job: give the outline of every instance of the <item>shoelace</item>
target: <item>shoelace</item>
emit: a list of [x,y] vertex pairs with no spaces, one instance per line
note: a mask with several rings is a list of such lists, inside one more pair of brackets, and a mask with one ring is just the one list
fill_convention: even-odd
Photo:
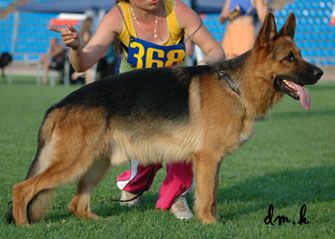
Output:
[[180,197],[176,202],[174,205],[175,205],[176,209],[176,210],[185,211],[185,212],[188,211],[186,212],[190,211],[188,204],[185,197]]

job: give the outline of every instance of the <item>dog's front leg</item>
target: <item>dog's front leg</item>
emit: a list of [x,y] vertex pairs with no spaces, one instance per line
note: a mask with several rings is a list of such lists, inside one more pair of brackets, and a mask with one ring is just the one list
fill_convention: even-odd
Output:
[[194,170],[194,175],[196,184],[195,201],[195,210],[198,217],[202,223],[206,224],[210,224],[216,222],[216,201],[218,180],[218,176],[220,164],[220,156],[214,153],[207,152],[203,152],[195,155],[193,164]]

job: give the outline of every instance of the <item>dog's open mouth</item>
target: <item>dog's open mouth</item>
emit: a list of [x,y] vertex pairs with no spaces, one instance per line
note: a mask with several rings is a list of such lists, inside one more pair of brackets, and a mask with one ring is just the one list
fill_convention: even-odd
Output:
[[310,108],[310,98],[308,93],[306,89],[302,86],[292,81],[281,78],[280,78],[275,81],[275,84],[279,90],[295,99],[300,101],[301,106],[306,110],[309,110]]

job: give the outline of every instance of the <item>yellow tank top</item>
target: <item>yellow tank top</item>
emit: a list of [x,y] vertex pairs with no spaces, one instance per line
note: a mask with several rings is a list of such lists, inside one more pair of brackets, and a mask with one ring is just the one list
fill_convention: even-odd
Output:
[[[135,29],[133,25],[129,3],[123,2],[117,3],[121,10],[124,20],[122,31],[120,35],[118,36],[123,46],[138,46],[138,52],[132,56],[130,50],[128,58],[128,52],[124,51],[124,56],[121,62],[120,72],[125,72],[137,68],[145,68],[170,66],[184,62],[185,54],[185,49],[182,50],[178,45],[182,42],[184,33],[182,29],[180,28],[175,15],[173,0],[165,0],[164,3],[169,34],[168,40],[163,45],[158,45],[144,40],[138,39]],[[131,64],[131,56],[137,63]],[[131,42],[135,39],[136,42]]]

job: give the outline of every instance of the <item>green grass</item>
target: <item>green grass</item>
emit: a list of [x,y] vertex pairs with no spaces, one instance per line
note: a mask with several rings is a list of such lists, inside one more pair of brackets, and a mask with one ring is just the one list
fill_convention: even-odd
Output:
[[[208,226],[202,225],[195,219],[187,222],[175,220],[171,213],[155,210],[155,202],[160,184],[165,174],[164,169],[159,172],[151,190],[145,194],[146,204],[137,208],[123,208],[109,199],[118,199],[119,192],[115,185],[115,178],[126,166],[112,168],[107,176],[94,192],[92,200],[92,209],[104,218],[99,221],[81,220],[73,216],[67,211],[66,206],[74,193],[74,185],[65,186],[57,190],[57,196],[49,213],[40,223],[27,227],[20,227],[5,224],[4,220],[0,221],[0,238],[334,238],[335,232],[335,112],[335,82],[321,82],[317,85],[309,88],[312,101],[312,109],[306,113],[297,102],[287,97],[270,112],[264,121],[257,122],[253,138],[239,150],[225,159],[221,168],[218,197],[219,222]],[[7,202],[11,200],[11,186],[24,178],[35,152],[38,129],[44,113],[51,104],[59,100],[77,88],[57,86],[53,88],[34,85],[34,79],[19,77],[11,86],[0,81],[0,217],[3,218],[7,210]],[[274,215],[284,215],[297,223],[301,205],[307,204],[306,218],[311,222],[306,225],[294,225],[290,222],[280,226],[265,225],[263,220],[267,213],[270,204],[274,205]]]

